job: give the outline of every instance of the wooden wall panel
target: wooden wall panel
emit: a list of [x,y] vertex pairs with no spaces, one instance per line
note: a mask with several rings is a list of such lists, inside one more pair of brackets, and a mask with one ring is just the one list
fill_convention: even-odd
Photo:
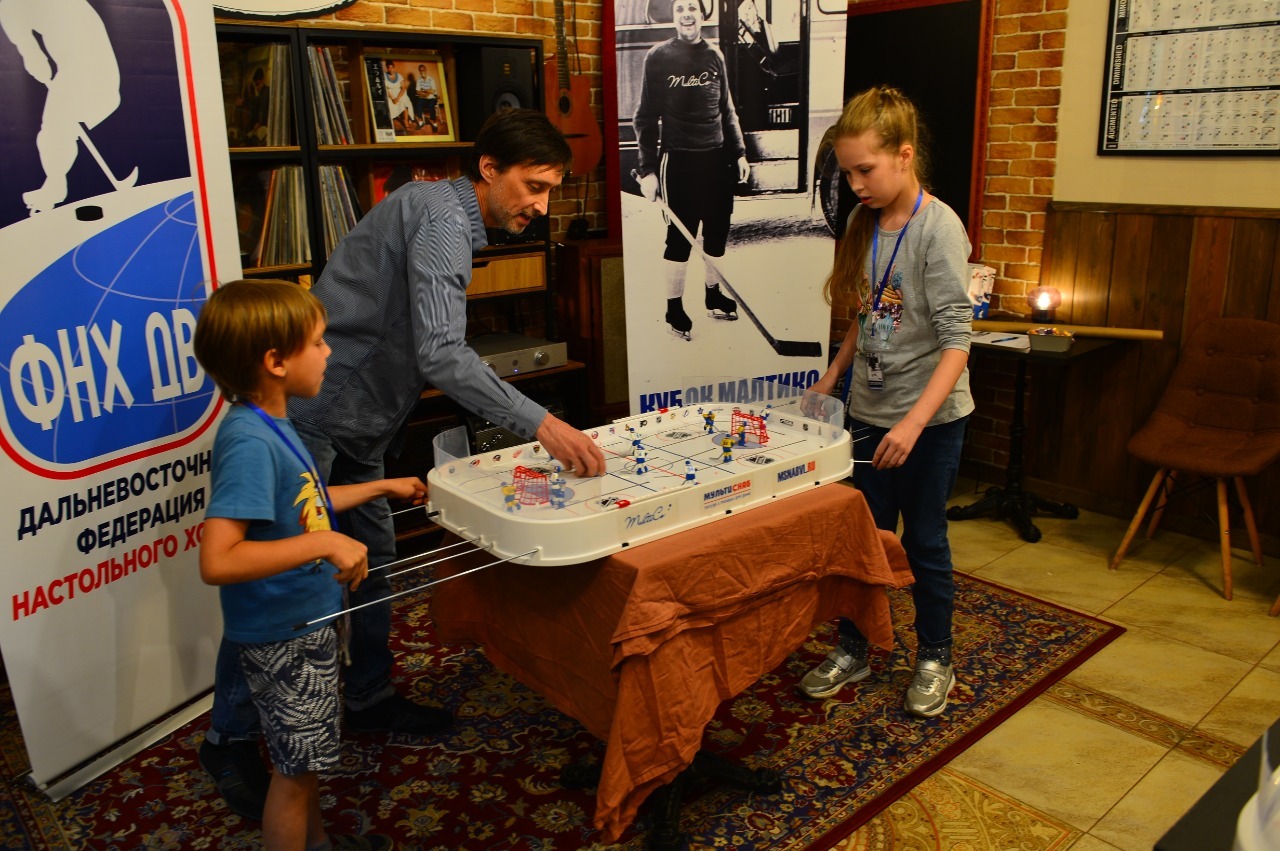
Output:
[[[1033,364],[1029,372],[1025,472],[1049,498],[1072,497],[1087,507],[1133,511],[1154,471],[1131,457],[1125,447],[1129,437],[1148,419],[1173,371],[1183,340],[1204,317],[1227,315],[1280,321],[1280,211],[1056,202],[1048,208],[1041,283],[1058,287],[1064,294],[1063,322],[1161,329],[1165,338],[1158,342],[1121,342],[1063,368]],[[1280,554],[1280,468],[1274,467],[1248,483],[1264,545],[1271,554]],[[1169,510],[1171,521],[1213,536],[1212,488]]]
[[1276,252],[1277,231],[1280,227],[1280,222],[1254,219],[1236,221],[1229,256],[1228,287],[1224,298],[1223,315],[1234,317],[1266,317]]
[[1271,259],[1271,266],[1272,270],[1269,280],[1269,294],[1266,312],[1267,321],[1280,322],[1280,221],[1277,225],[1278,232],[1275,244],[1275,250]]
[[1188,308],[1182,330],[1183,339],[1188,338],[1203,319],[1222,315],[1229,265],[1230,250],[1234,221],[1224,217],[1197,217],[1194,224],[1188,270],[1186,296]]
[[1090,212],[1081,214],[1081,245],[1088,248],[1078,252],[1078,259],[1075,265],[1075,279],[1072,293],[1072,322],[1084,325],[1106,325],[1111,282],[1110,276],[1116,244],[1115,237],[1116,215]]

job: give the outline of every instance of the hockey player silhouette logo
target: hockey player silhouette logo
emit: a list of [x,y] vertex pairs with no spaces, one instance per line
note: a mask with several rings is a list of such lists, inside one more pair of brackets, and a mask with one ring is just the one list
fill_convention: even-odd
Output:
[[88,134],[120,106],[120,70],[102,18],[86,0],[62,0],[58,4],[37,0],[0,0],[0,26],[21,55],[25,71],[48,90],[36,143],[45,177],[42,186],[23,192],[23,202],[34,215],[62,203],[67,197],[67,175],[77,158],[78,141],[83,143],[115,188],[135,185],[139,173],[136,168],[121,180],[116,178]]

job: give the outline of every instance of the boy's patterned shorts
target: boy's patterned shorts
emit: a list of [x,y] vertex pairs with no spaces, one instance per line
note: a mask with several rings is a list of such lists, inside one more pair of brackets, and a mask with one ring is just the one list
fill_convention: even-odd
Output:
[[339,669],[336,628],[330,625],[311,633],[284,641],[241,645],[240,661],[260,717],[269,754],[275,770],[286,776],[330,771],[338,765],[340,732]]

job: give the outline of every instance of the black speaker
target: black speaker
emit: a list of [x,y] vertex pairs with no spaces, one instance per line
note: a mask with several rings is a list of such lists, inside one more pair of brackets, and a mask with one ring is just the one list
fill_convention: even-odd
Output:
[[473,140],[483,122],[498,109],[510,107],[519,108],[542,108],[535,100],[533,53],[531,49],[484,46],[457,57],[460,94],[464,105],[460,124],[464,139]]

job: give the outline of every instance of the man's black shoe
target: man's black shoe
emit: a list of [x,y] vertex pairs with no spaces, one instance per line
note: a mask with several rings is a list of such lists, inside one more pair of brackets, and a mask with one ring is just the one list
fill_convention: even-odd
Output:
[[398,694],[394,694],[381,702],[362,710],[347,709],[345,715],[347,729],[356,732],[389,732],[419,735],[433,735],[449,729],[453,724],[453,716],[445,710],[419,705]]
[[247,819],[261,821],[270,780],[270,773],[260,754],[258,743],[251,741],[234,742],[223,745],[215,745],[206,740],[199,749],[198,756],[200,764],[213,779],[219,792],[231,811]]

